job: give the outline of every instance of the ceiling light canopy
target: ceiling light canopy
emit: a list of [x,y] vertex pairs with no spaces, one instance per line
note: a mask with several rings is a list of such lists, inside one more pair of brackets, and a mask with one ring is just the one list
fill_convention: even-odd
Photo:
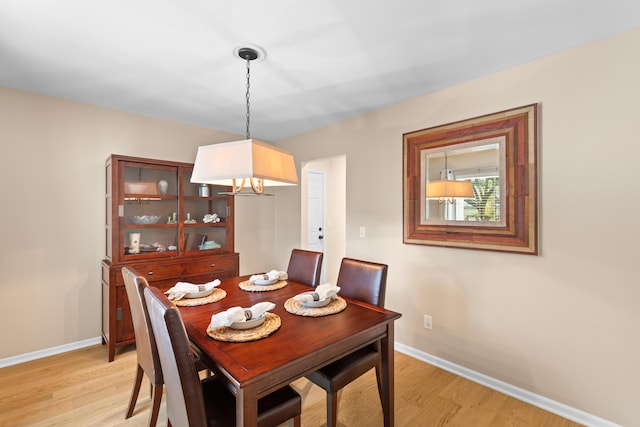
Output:
[[[250,62],[255,60],[262,61],[266,55],[264,51],[251,47],[241,47],[234,50],[235,55],[246,61],[247,72],[246,109],[246,139],[238,141],[199,146],[190,182],[229,186],[233,186],[232,195],[239,195],[248,181],[254,194],[263,195],[265,186],[297,185],[298,181],[293,155],[289,152],[250,137]],[[251,194],[249,191],[241,194]]]

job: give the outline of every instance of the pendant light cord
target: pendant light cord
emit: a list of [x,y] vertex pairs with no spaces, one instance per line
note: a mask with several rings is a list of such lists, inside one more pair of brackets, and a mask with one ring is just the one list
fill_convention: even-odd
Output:
[[250,55],[246,55],[246,60],[247,72],[246,76],[247,80],[246,89],[246,139],[250,139]]

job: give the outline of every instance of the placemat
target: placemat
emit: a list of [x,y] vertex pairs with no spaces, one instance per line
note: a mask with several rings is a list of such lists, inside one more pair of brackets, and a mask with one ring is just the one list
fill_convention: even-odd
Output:
[[333,299],[327,306],[316,308],[302,306],[298,301],[293,298],[289,298],[284,305],[285,309],[290,313],[302,316],[317,317],[329,315],[338,313],[344,310],[347,306],[346,300],[338,296],[337,299]]
[[207,329],[207,334],[212,338],[219,341],[232,342],[244,342],[255,341],[267,337],[280,328],[281,324],[281,318],[276,314],[268,312],[267,311],[265,321],[259,326],[251,329],[241,330],[237,330],[224,326]]
[[288,284],[286,280],[281,280],[271,285],[256,285],[252,284],[249,280],[238,283],[240,288],[240,289],[251,292],[262,292],[275,290],[283,288]]
[[198,298],[183,298],[172,302],[177,306],[197,306],[215,302],[219,301],[224,298],[227,294],[225,290],[218,288],[214,288],[213,292],[209,295],[204,297]]

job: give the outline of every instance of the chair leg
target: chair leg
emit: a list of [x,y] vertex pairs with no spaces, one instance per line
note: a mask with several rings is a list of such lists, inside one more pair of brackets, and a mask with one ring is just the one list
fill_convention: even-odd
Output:
[[375,367],[378,390],[380,398],[380,399],[381,404],[383,400],[382,393],[382,368],[380,364],[379,364]]
[[332,393],[327,393],[326,398],[327,423],[327,427],[337,427],[337,416],[338,396],[338,392],[334,392]]
[[137,364],[136,376],[128,408],[125,416],[125,420],[131,417],[133,413],[136,403],[141,385],[142,380],[144,372],[141,366]]
[[301,427],[301,417],[302,416],[298,415],[291,419],[290,418],[288,425],[290,426],[297,427]]
[[149,427],[155,427],[157,422],[160,407],[162,399],[163,391],[163,384],[152,386],[152,408],[150,413],[149,422]]

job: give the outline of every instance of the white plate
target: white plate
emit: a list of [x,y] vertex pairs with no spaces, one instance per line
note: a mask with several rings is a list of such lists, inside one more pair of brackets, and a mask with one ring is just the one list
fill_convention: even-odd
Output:
[[[314,301],[299,301],[300,305],[307,307],[314,308],[318,308],[323,307],[329,304],[332,298],[328,298],[324,300]],[[313,293],[311,292],[306,292],[309,293]]]
[[255,319],[253,319],[241,322],[236,322],[232,323],[229,327],[232,329],[240,330],[244,330],[254,328],[263,324],[266,318],[266,314],[263,314],[263,315]]
[[189,299],[206,297],[207,296],[213,293],[213,292],[215,288],[213,288],[208,290],[196,292],[189,292],[185,294],[184,298],[189,298]]
[[255,285],[271,285],[276,283],[280,279],[258,279],[260,280],[256,280],[252,283]]

